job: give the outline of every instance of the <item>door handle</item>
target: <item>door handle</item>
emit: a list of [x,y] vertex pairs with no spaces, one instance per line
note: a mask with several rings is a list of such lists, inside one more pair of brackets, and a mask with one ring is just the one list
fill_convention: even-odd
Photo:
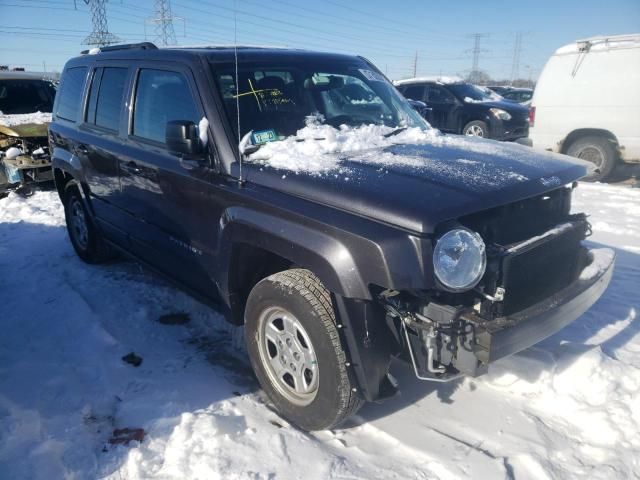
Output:
[[134,161],[130,161],[125,164],[121,164],[121,169],[125,171],[130,174],[136,175],[141,174],[142,170]]

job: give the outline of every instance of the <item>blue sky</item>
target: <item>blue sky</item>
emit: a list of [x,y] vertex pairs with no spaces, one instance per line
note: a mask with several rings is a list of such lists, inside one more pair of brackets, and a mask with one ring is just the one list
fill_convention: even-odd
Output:
[[[483,33],[479,66],[495,78],[510,78],[516,32],[523,31],[523,45],[520,64],[520,77],[537,76],[549,55],[558,47],[574,40],[600,34],[612,35],[640,31],[640,0],[533,0],[529,2],[479,1],[459,0],[455,2],[420,0],[317,0],[313,2],[298,0],[237,0],[238,43],[279,45],[358,54],[368,57],[393,79],[411,76],[413,69],[414,55],[418,53],[417,71],[418,75],[467,73],[472,62],[473,33]],[[48,70],[61,69],[65,61],[85,47],[81,43],[91,29],[89,9],[82,0],[77,0],[78,9],[74,10],[74,0],[0,0],[0,64],[20,65],[32,70],[41,70],[44,61]],[[170,0],[174,15],[185,19],[185,27],[178,21],[175,26],[178,43],[186,45],[209,43],[233,44],[233,0]],[[153,16],[153,0],[110,0],[107,6],[109,29],[127,42],[145,40],[145,19]],[[154,40],[153,25],[146,24],[147,39]]]

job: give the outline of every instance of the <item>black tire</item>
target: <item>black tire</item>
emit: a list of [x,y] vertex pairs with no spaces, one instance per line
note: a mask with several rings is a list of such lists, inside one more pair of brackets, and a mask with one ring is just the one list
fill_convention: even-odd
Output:
[[586,181],[603,181],[611,174],[617,163],[617,153],[613,142],[607,138],[602,136],[584,136],[573,141],[568,147],[566,151],[568,155],[588,161],[595,164],[598,168],[599,172],[595,171],[582,179]]
[[[73,183],[69,183],[65,188],[64,195],[64,206],[67,229],[72,245],[78,256],[85,262],[91,264],[95,264],[102,263],[114,257],[114,253],[106,244],[95,227],[79,192],[77,184]],[[81,233],[77,217],[83,215],[86,232]]]
[[[347,370],[347,358],[341,343],[329,292],[311,271],[303,269],[290,269],[270,276],[259,282],[252,290],[247,301],[245,316],[245,339],[252,366],[260,384],[282,416],[304,430],[313,431],[335,427],[357,411],[364,402],[358,394]],[[275,308],[290,312],[302,328],[310,343],[317,367],[318,382],[314,397],[305,404],[300,404],[288,398],[282,384],[275,380],[269,362],[261,351],[261,342],[266,345],[266,337],[262,332],[265,313]],[[268,349],[262,346],[264,352]]]
[[489,130],[488,125],[484,122],[479,120],[475,120],[468,123],[464,126],[462,130],[462,134],[468,136],[474,136],[484,138],[489,138]]

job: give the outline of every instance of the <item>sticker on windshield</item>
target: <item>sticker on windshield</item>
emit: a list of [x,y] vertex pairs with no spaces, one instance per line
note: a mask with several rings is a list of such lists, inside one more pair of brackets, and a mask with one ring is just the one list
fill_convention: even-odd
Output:
[[359,69],[360,73],[367,79],[371,81],[385,82],[386,81],[384,77],[378,73],[370,70],[363,69]]
[[273,128],[268,130],[253,132],[252,139],[254,145],[259,145],[278,140],[278,136]]

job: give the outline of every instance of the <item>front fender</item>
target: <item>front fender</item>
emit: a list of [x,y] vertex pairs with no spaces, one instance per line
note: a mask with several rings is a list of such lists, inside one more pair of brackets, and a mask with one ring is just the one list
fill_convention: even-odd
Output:
[[[290,261],[294,264],[312,270],[329,290],[342,296],[350,298],[372,299],[368,287],[361,275],[349,248],[336,238],[310,226],[244,207],[230,207],[222,214],[218,250],[221,260],[227,264],[221,266],[220,272],[229,272],[231,253],[234,243],[242,243],[254,246],[276,254]],[[228,280],[220,282],[220,288],[226,298],[230,290]]]

